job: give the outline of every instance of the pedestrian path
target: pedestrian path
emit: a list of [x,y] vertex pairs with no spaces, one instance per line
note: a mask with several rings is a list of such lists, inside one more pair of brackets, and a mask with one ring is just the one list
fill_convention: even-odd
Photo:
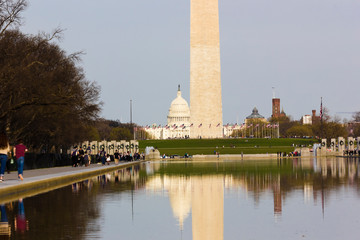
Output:
[[68,185],[74,182],[79,181],[111,171],[139,163],[139,161],[135,161],[133,162],[122,162],[117,165],[113,163],[109,165],[93,164],[87,167],[74,167],[70,166],[49,168],[30,170],[24,170],[24,180],[22,181],[18,179],[17,171],[13,171],[9,173],[5,173],[4,181],[0,183],[0,203],[12,200],[22,196],[30,196]]

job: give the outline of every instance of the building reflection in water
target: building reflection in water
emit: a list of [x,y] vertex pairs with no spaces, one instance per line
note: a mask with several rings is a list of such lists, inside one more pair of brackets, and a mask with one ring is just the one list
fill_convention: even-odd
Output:
[[209,176],[194,176],[190,177],[182,176],[157,176],[148,181],[146,187],[147,191],[153,191],[158,192],[164,189],[168,192],[170,202],[174,216],[178,221],[180,230],[183,230],[183,226],[184,222],[192,210],[192,228],[193,240],[201,240],[205,239],[214,240],[223,240],[224,196],[224,177],[219,175],[211,175]]
[[201,240],[205,239],[214,240],[223,240],[223,236],[224,200],[224,178],[221,176],[212,176],[200,176],[192,178],[192,224],[193,240]]
[[146,190],[164,194],[164,191],[168,193],[174,217],[178,220],[179,229],[183,230],[185,221],[191,213],[192,221],[192,228],[193,240],[206,239],[223,239],[224,229],[224,189],[234,189],[239,188],[244,189],[247,193],[251,192],[254,199],[255,204],[259,204],[262,194],[268,192],[272,192],[273,198],[273,209],[275,222],[281,216],[283,209],[283,204],[288,193],[292,191],[302,191],[305,205],[311,203],[311,198],[315,205],[319,200],[321,203],[321,208],[324,216],[326,196],[333,192],[332,190],[344,185],[357,184],[357,180],[360,172],[359,167],[359,162],[355,160],[333,158],[329,159],[323,158],[315,159],[291,159],[290,170],[293,173],[284,174],[271,172],[267,173],[242,174],[234,175],[230,174],[196,175],[157,175],[150,177],[146,184]]
[[[224,196],[231,191],[245,192],[247,200],[259,205],[268,200],[273,206],[274,221],[278,220],[286,209],[286,198],[294,192],[299,195],[303,194],[305,204],[315,204],[324,215],[327,200],[331,202],[331,195],[337,194],[338,190],[344,187],[353,187],[360,190],[359,172],[359,160],[334,158],[328,159],[323,158],[313,159],[298,159],[260,164],[252,162],[220,163],[178,163],[150,163],[119,170],[109,174],[105,174],[88,180],[73,184],[71,188],[60,189],[56,192],[49,192],[51,203],[58,204],[55,214],[60,218],[60,222],[69,224],[60,231],[61,236],[65,237],[70,232],[69,227],[74,219],[82,229],[77,236],[85,232],[89,219],[83,218],[79,215],[62,214],[74,206],[87,212],[92,212],[91,219],[95,219],[100,216],[97,198],[90,198],[90,191],[110,193],[118,193],[131,190],[131,201],[133,201],[133,191],[145,188],[147,192],[163,195],[168,195],[174,217],[178,222],[178,228],[182,232],[190,218],[192,223],[192,240],[213,239],[220,240],[224,239]],[[22,201],[0,205],[1,220],[0,225],[0,239],[11,239],[26,232],[30,236],[35,236],[28,233],[39,234],[33,227],[42,222],[40,218],[33,217],[39,216],[41,207],[40,196],[24,200],[30,206],[25,214],[24,202]],[[58,221],[51,218],[46,221],[52,227],[57,226]],[[31,220],[30,232],[26,217]],[[63,197],[69,190],[71,196]],[[239,218],[247,218],[240,214]],[[46,213],[46,208],[41,211]]]

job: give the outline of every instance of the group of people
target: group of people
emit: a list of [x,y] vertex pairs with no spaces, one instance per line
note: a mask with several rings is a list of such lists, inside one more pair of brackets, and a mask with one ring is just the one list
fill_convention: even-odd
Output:
[[[139,160],[142,156],[138,153],[136,153],[132,154],[131,152],[123,153],[123,154],[116,150],[115,151],[113,155],[107,153],[103,147],[97,154],[96,157],[97,161],[102,163],[102,165],[109,165],[111,161],[114,161],[116,165],[117,164],[121,161],[126,161]],[[75,146],[71,153],[72,165],[74,167],[81,166],[86,165],[84,166],[89,166],[91,163],[91,150],[89,146],[86,150],[83,150],[81,146],[79,148]]]
[[89,166],[91,162],[91,156],[90,158],[91,150],[89,146],[86,150],[83,150],[81,146],[80,145],[79,150],[77,146],[75,146],[71,153],[72,166],[74,167],[81,166],[86,165],[84,166]]
[[132,154],[131,152],[121,153],[117,150],[116,149],[113,155],[109,154],[108,155],[103,147],[99,152],[97,156],[98,161],[101,161],[102,165],[106,165],[105,164],[109,165],[111,160],[112,162],[114,159],[115,164],[118,164],[120,160],[121,161],[128,161],[139,160],[142,156],[138,153],[136,153]]
[[[18,144],[14,147],[13,148],[13,152],[10,146],[9,140],[6,134],[4,133],[0,133],[0,164],[1,162],[0,171],[0,182],[2,182],[6,179],[4,179],[5,169],[7,165],[8,161],[12,155],[12,151],[17,162],[18,175],[18,179],[23,181],[23,172],[25,156],[25,152],[28,150],[24,144],[22,139],[17,140]],[[8,172],[9,172],[9,167],[8,167],[7,168]]]

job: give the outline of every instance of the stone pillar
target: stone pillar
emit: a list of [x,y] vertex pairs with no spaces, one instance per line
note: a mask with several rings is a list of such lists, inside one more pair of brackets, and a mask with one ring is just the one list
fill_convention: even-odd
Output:
[[84,141],[81,146],[82,146],[82,148],[85,152],[86,150],[89,145],[89,141]]
[[125,144],[126,146],[126,141],[125,140],[121,140],[120,143],[121,153],[123,156],[126,152],[126,149]]
[[118,140],[115,145],[115,150],[118,150],[119,153],[122,153],[121,144],[120,140],[119,142]]
[[130,153],[130,143],[129,142],[125,142],[124,147],[125,145],[124,151],[126,155],[129,150]]
[[103,148],[106,152],[108,151],[107,146],[107,141],[102,141],[100,142],[99,143],[99,150],[100,152]]
[[321,152],[325,153],[327,149],[327,139],[322,139],[321,142]]
[[331,151],[334,152],[336,151],[336,139],[334,138],[331,139],[331,145],[330,143],[331,149]]
[[129,150],[134,157],[134,153],[135,147],[134,140],[130,140],[129,149]]
[[348,148],[349,151],[354,151],[355,142],[353,137],[348,137],[347,142],[348,146],[347,144]]
[[136,140],[133,141],[134,145],[134,153],[139,153],[139,142]]
[[221,125],[223,125],[222,116],[221,76],[220,69],[220,50],[219,27],[219,19],[218,0],[191,0],[190,39],[190,111],[191,115],[190,120],[193,125],[190,134],[190,138],[223,138]]
[[108,147],[108,151],[107,153],[111,155],[114,155],[115,151],[115,149],[116,141],[111,141],[107,142]]
[[338,140],[338,150],[340,154],[343,154],[345,149],[345,141],[343,137],[339,137]]
[[130,146],[132,150],[132,153],[139,153],[139,144],[137,140],[131,140],[130,142]]
[[91,151],[91,155],[96,155],[99,151],[98,142],[96,141],[92,141],[90,144]]

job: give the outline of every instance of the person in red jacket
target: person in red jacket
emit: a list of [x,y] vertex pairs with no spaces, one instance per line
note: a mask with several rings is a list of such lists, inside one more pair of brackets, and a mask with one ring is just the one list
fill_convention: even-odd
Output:
[[17,161],[18,171],[18,178],[21,180],[23,180],[23,173],[24,161],[25,153],[27,150],[26,146],[23,143],[22,139],[19,139],[18,143],[19,144],[15,146],[14,150]]

